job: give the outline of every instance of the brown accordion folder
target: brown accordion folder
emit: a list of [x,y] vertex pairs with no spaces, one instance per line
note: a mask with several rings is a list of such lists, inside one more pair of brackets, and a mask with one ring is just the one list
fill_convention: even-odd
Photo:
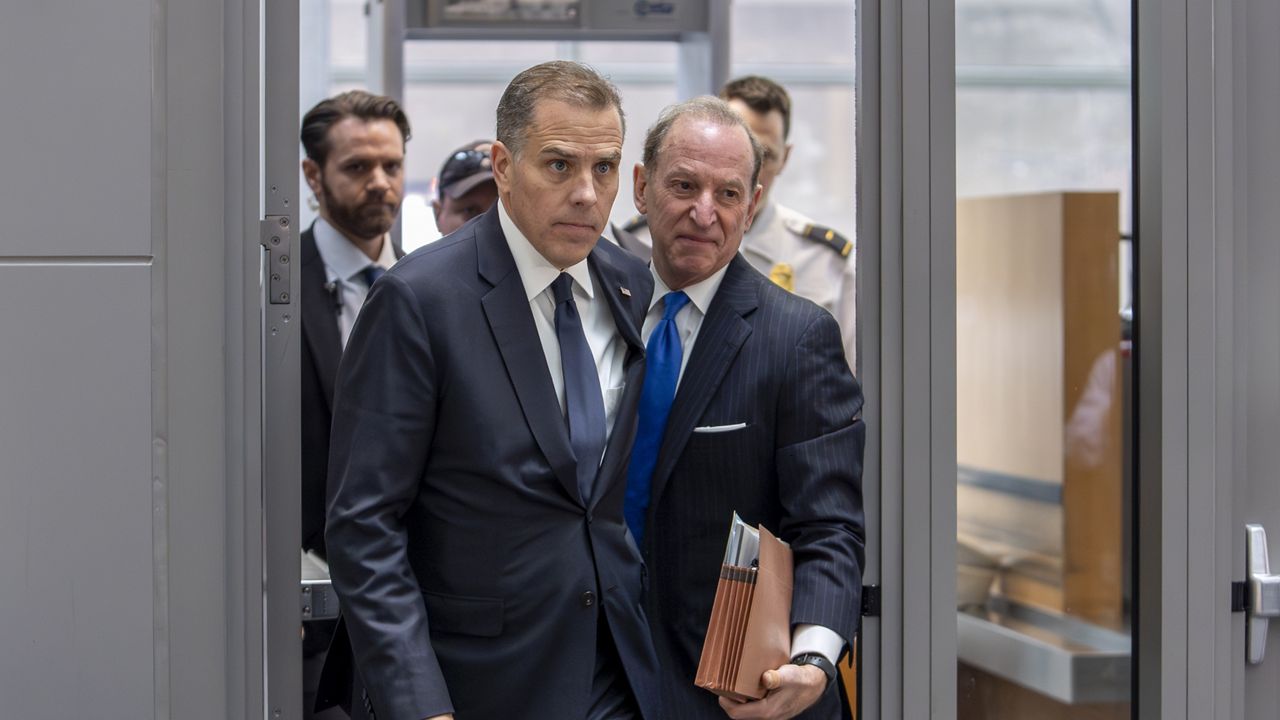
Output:
[[793,561],[791,549],[762,526],[757,529],[749,527],[734,513],[728,543],[694,685],[719,695],[739,700],[760,699],[767,693],[761,681],[764,671],[777,668],[789,662],[791,637],[790,616],[793,579]]

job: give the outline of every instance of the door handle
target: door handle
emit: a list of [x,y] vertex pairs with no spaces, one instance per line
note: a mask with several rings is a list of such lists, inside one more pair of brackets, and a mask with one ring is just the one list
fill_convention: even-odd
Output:
[[1249,664],[1260,664],[1265,656],[1269,618],[1280,617],[1280,575],[1271,574],[1265,529],[1259,524],[1246,524],[1246,548],[1248,567],[1246,582],[1248,603],[1246,614],[1247,655]]

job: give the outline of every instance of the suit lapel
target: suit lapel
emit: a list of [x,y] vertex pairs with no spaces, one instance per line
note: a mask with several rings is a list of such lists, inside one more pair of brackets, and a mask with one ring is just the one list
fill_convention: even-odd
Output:
[[[631,278],[612,263],[603,250],[597,247],[588,258],[597,294],[605,298],[618,331],[627,345],[623,374],[626,386],[619,401],[614,424],[598,474],[590,506],[594,507],[607,493],[611,482],[626,475],[622,472],[622,462],[628,457],[633,436],[635,420],[632,413],[626,409],[637,407],[642,382],[644,362],[644,348],[639,329],[639,321],[643,319],[650,293],[642,291]],[[628,295],[622,295],[622,288],[627,288]]]
[[327,279],[323,263],[314,238],[313,230],[309,228],[300,235],[302,264],[301,275],[302,290],[301,309],[304,335],[315,364],[323,390],[326,404],[331,412],[337,370],[342,351],[340,332],[333,298],[325,288]]
[[[607,303],[619,332],[628,345],[629,349],[644,350],[637,321],[648,308],[643,307],[649,298],[639,296],[645,294],[640,287],[631,287],[635,284],[632,278],[616,267],[602,250],[596,249],[588,258],[588,264],[597,285],[596,289],[606,298]],[[629,295],[622,295],[624,288]]]
[[495,207],[476,223],[475,232],[479,275],[494,287],[482,297],[482,306],[491,331],[498,346],[522,410],[535,439],[565,491],[573,499],[582,502],[577,485],[575,458],[570,445],[566,426],[545,359],[545,355],[532,317],[524,286],[502,232]]
[[700,327],[693,350],[673,402],[652,479],[650,511],[658,507],[660,498],[676,462],[682,453],[692,431],[752,330],[745,317],[757,307],[757,288],[752,282],[746,261],[739,255],[735,255]]

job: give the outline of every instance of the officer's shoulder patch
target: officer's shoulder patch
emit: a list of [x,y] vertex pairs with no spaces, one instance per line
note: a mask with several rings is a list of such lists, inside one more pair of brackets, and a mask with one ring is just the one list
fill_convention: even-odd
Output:
[[852,252],[854,246],[851,241],[833,229],[813,223],[798,217],[793,217],[784,219],[784,224],[788,230],[805,239],[828,246],[835,252],[843,258],[847,258]]
[[643,228],[647,226],[647,217],[641,214],[632,217],[623,224],[622,229],[630,232],[634,232],[639,229]]

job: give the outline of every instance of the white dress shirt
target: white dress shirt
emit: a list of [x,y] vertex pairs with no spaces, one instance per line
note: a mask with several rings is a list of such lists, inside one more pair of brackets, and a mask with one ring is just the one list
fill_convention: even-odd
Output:
[[[679,378],[682,379],[703,321],[727,270],[727,264],[714,274],[683,289],[690,300],[676,315],[675,322],[681,340],[682,354]],[[838,660],[844,642],[836,632],[826,627],[812,624],[798,624],[793,633],[791,657],[806,653],[819,653],[834,665]],[[647,345],[650,337],[665,312],[664,296],[671,290],[650,263],[655,286],[650,308],[646,316],[642,337]]]
[[326,275],[326,289],[332,297],[335,293],[339,304],[338,315],[341,343],[345,347],[357,317],[370,289],[361,273],[370,265],[376,265],[387,271],[397,260],[389,235],[383,235],[381,253],[376,261],[371,261],[367,255],[322,218],[317,218],[313,228],[314,237]]
[[[596,294],[586,259],[562,271],[573,278],[572,290],[585,335],[597,368],[606,417],[606,441],[611,434],[625,382],[623,366],[627,347],[625,341],[618,332],[606,299]],[[498,212],[501,226],[525,290],[546,362],[562,412],[566,409],[563,373],[560,349],[555,326],[555,305],[550,285],[562,272],[535,249],[508,215],[503,204],[498,202]]]

